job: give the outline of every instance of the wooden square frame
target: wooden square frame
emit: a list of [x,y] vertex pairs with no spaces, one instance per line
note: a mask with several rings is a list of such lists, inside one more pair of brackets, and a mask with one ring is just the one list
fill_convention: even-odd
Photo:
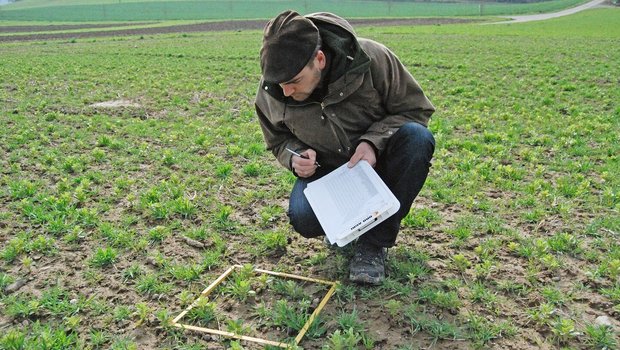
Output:
[[298,275],[283,273],[255,268],[253,270],[254,273],[262,273],[278,277],[301,280],[316,283],[330,285],[331,287],[325,295],[295,338],[294,344],[280,342],[264,339],[236,334],[232,332],[222,331],[218,329],[213,329],[201,327],[180,323],[181,319],[193,308],[195,307],[201,298],[205,298],[235,270],[244,267],[241,265],[233,265],[223,273],[203,291],[199,297],[175,318],[172,320],[172,325],[178,328],[211,334],[218,335],[229,338],[238,339],[261,344],[275,346],[283,348],[288,348],[292,345],[298,345],[305,334],[318,315],[336,290],[337,282],[323,280],[306,277]]

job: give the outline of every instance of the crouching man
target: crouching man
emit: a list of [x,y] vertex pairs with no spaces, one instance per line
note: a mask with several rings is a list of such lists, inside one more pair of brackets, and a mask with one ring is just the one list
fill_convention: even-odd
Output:
[[[290,196],[288,213],[292,227],[306,238],[323,236],[324,232],[303,193],[308,184],[347,162],[351,167],[361,160],[367,160],[399,200],[400,208],[398,212],[360,237],[355,245],[355,253],[350,262],[350,280],[363,283],[379,284],[385,279],[385,260],[386,248],[394,246],[402,219],[409,211],[427,177],[436,141],[426,126],[435,109],[416,81],[393,52],[378,42],[357,37],[353,28],[346,20],[330,13],[317,13],[304,16],[290,10],[281,13],[265,25],[260,58],[262,77],[254,104],[267,146],[282,165],[298,176]],[[293,155],[287,148],[303,156]]]

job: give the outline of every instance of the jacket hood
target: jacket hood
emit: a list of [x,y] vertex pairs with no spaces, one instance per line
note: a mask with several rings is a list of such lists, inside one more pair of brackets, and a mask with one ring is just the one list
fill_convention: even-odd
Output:
[[333,56],[332,69],[330,79],[334,81],[341,77],[344,73],[353,74],[367,70],[370,64],[370,59],[360,46],[353,28],[348,21],[334,14],[322,12],[305,16],[312,21],[318,28],[325,47],[332,50]]

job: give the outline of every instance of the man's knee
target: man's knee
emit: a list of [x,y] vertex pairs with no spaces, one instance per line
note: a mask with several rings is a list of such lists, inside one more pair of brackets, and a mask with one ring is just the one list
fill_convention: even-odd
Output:
[[289,217],[289,222],[293,229],[297,232],[302,236],[306,238],[310,238],[320,236],[324,234],[316,218],[313,213],[309,213],[305,211],[296,211],[289,209],[288,215]]
[[412,122],[402,126],[393,137],[392,144],[394,151],[406,152],[410,154],[414,154],[423,155],[429,158],[433,155],[435,147],[435,140],[429,129],[420,124]]

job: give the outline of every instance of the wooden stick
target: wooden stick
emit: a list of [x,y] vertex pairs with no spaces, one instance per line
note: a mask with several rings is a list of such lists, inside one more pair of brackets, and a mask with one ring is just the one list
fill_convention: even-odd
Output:
[[259,343],[265,345],[269,345],[276,346],[284,348],[288,348],[289,344],[262,339],[248,336],[240,335],[235,334],[235,333],[218,330],[188,325],[182,324],[173,325],[179,328],[188,329],[201,332],[214,334],[226,337],[243,340]]
[[331,297],[334,293],[336,289],[337,283],[333,282],[329,282],[333,285],[328,291],[322,300],[314,311],[311,315],[306,323],[299,332],[295,340],[296,346],[301,340],[318,315]]
[[259,269],[255,269],[254,271],[273,275],[282,277],[286,277],[296,279],[302,280],[319,283],[333,285],[336,283],[334,282],[328,281],[312,278],[296,275],[285,273],[278,272]]
[[195,307],[198,302],[201,298],[209,295],[215,287],[221,283],[238,265],[234,265],[227,270],[212,283],[202,292],[200,297],[198,298],[191,304],[180,314],[172,321],[174,325],[183,317],[194,307]]

